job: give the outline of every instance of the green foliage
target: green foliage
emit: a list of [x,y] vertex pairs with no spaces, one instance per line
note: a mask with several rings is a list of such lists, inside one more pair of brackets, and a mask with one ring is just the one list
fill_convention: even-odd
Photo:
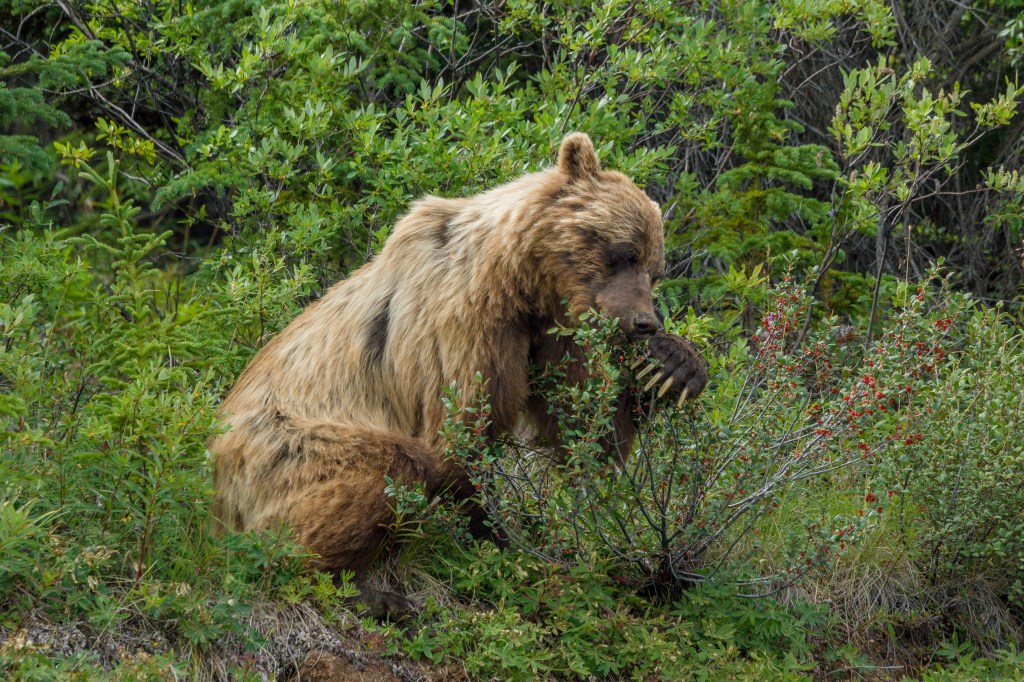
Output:
[[[752,79],[735,95],[739,104],[734,121],[732,149],[743,161],[718,176],[714,187],[705,189],[694,201],[694,229],[680,233],[680,239],[689,239],[724,267],[747,271],[775,254],[798,253],[804,267],[813,265],[816,252],[828,242],[827,236],[832,223],[828,203],[806,195],[819,181],[834,180],[839,176],[839,168],[828,149],[817,145],[791,145],[791,133],[802,131],[799,123],[779,116],[779,109],[792,107],[793,103],[778,98],[778,85],[773,79],[766,82]],[[689,281],[691,296],[713,297],[723,291],[723,278],[719,274]],[[792,218],[800,219],[806,227],[801,232],[778,228]],[[781,70],[782,64],[776,62],[776,70]]]
[[109,671],[86,660],[84,656],[61,657],[50,654],[43,648],[34,645],[20,635],[6,642],[0,653],[0,669],[7,679],[22,681],[37,681],[107,680],[111,682],[164,682],[175,679],[175,670],[171,655],[154,655],[142,652],[127,657]]
[[[16,401],[4,416],[13,427],[5,433],[7,444],[36,450],[35,456],[6,458],[5,479],[10,486],[23,478],[15,473],[28,461],[39,461],[39,469],[30,468],[33,494],[54,494],[59,510],[69,501],[86,502],[75,514],[77,529],[125,549],[123,559],[135,565],[137,580],[146,571],[161,544],[155,539],[168,530],[162,524],[184,525],[186,534],[196,533],[194,498],[205,486],[202,475],[203,439],[212,432],[215,391],[209,369],[196,366],[194,358],[220,350],[203,343],[181,318],[163,315],[151,284],[158,274],[146,258],[168,235],[136,234],[130,221],[138,209],[117,199],[113,162],[107,162],[111,169],[107,178],[88,168],[84,174],[110,195],[112,212],[103,216],[101,223],[117,235],[115,243],[103,243],[91,236],[70,243],[99,251],[109,259],[114,275],[109,283],[68,292],[74,283],[82,284],[83,262],[69,263],[64,250],[62,288],[47,291],[55,309],[39,322],[51,324],[45,336],[25,316],[34,294],[18,292],[31,286],[24,275],[5,269],[4,299],[21,301],[22,313],[3,326],[8,347],[2,357],[4,371],[26,372],[22,358],[35,356],[39,363],[35,380],[73,385],[46,395],[13,396]],[[69,354],[58,367],[45,352],[51,343],[55,352]],[[95,314],[74,319],[76,306],[87,306]],[[61,425],[38,419],[39,413],[50,413]],[[19,382],[19,388],[36,389],[37,385]],[[12,422],[26,418],[33,427]]]
[[1024,656],[1014,647],[1004,650],[994,659],[980,658],[976,656],[972,646],[966,642],[960,642],[955,636],[952,641],[944,642],[937,652],[939,658],[944,660],[948,665],[940,663],[934,664],[925,669],[918,679],[928,682],[953,682],[959,680],[999,681],[1010,680],[1018,682],[1024,678]]
[[[139,614],[173,623],[182,641],[201,649],[229,633],[251,639],[242,625],[247,600],[257,593],[278,594],[303,572],[302,553],[284,534],[213,539],[208,535],[210,478],[204,441],[217,430],[214,407],[223,387],[225,366],[237,372],[247,353],[233,339],[250,325],[244,264],[237,264],[225,283],[239,293],[240,309],[211,306],[192,289],[154,266],[154,256],[168,235],[140,232],[134,221],[139,209],[118,193],[116,163],[108,157],[106,175],[84,165],[83,176],[105,196],[109,212],[100,216],[101,234],[72,238],[47,228],[0,233],[0,442],[0,464],[4,501],[0,512],[1,580],[0,623],[15,631],[38,612],[84,621],[100,629],[115,628]],[[12,649],[8,672],[34,664]],[[164,669],[166,661],[161,657],[152,670]]]
[[[58,92],[88,85],[92,79],[102,78],[122,65],[127,59],[127,53],[119,49],[107,49],[100,41],[88,41],[72,45],[46,59],[34,54],[28,60],[12,63],[10,54],[0,49],[0,130],[8,130],[16,126],[25,132],[39,125],[66,127],[71,123],[69,116],[59,108],[47,102],[44,92]],[[0,134],[0,161],[8,165],[15,161],[38,170],[52,170],[52,158],[40,145],[36,135],[22,134]]]
[[696,590],[688,594],[668,612],[649,608],[624,585],[607,577],[605,571],[559,565],[524,554],[498,553],[492,549],[435,561],[435,569],[450,585],[455,595],[496,606],[485,611],[470,608],[446,609],[430,602],[421,617],[419,630],[399,642],[401,650],[412,657],[438,661],[453,655],[461,659],[473,679],[496,677],[515,680],[600,678],[623,679],[719,679],[723,675],[769,675],[774,679],[801,679],[808,669],[809,632],[823,623],[820,616],[787,612],[783,608],[740,598],[729,590]]
[[901,494],[901,503],[896,507],[928,563],[933,579],[947,580],[966,573],[989,573],[1003,585],[1018,607],[1024,604],[1024,520],[1018,510],[1024,508],[1024,492],[1019,484],[1024,465],[1024,447],[1018,434],[1024,426],[1024,395],[1016,374],[1024,359],[1020,336],[1001,311],[977,307],[964,319],[941,317],[934,322],[940,328],[949,330],[955,350],[946,357],[944,352],[924,345],[919,352],[936,355],[936,362],[945,365],[939,377],[926,388],[911,431],[900,443],[884,472],[886,485]]

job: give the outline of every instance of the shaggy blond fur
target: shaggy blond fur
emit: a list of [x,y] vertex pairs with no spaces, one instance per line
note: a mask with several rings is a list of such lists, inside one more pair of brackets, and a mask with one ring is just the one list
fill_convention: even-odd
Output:
[[[226,527],[243,530],[287,522],[327,569],[364,570],[383,541],[393,514],[384,491],[384,476],[424,483],[431,494],[448,487],[457,498],[468,498],[472,490],[460,465],[443,459],[441,387],[454,383],[471,402],[476,372],[483,374],[493,411],[493,435],[510,431],[523,416],[532,421],[538,435],[557,445],[558,431],[542,399],[528,394],[527,366],[556,360],[577,348],[546,333],[567,311],[574,316],[593,307],[617,319],[629,339],[660,338],[656,359],[665,365],[662,377],[678,391],[698,395],[706,380],[702,361],[686,340],[662,334],[651,303],[651,284],[664,274],[662,225],[658,207],[623,174],[602,171],[589,137],[573,133],[562,142],[557,166],[466,199],[423,198],[401,219],[378,256],[327,292],[258,353],[222,406],[231,430],[210,443],[216,458],[217,516]],[[628,396],[616,416],[616,431],[606,444],[610,455],[621,458],[629,453],[635,433]],[[468,510],[481,530],[482,512],[471,504]]]

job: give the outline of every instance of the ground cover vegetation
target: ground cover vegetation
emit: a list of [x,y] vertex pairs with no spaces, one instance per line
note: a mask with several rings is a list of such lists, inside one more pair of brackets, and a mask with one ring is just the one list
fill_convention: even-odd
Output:
[[[1024,216],[1019,69],[1024,31],[1019,0],[825,0],[566,3],[212,0],[203,3],[0,0],[0,672],[8,679],[285,679],[303,671],[308,652],[329,652],[384,679],[1021,679],[1024,602],[1024,466],[1020,318]],[[399,543],[376,571],[380,584],[400,583],[423,608],[410,623],[375,623],[350,605],[351,585],[309,572],[287,532],[210,537],[211,473],[205,443],[217,430],[216,405],[255,351],[329,285],[374,255],[410,201],[423,194],[468,195],[547,165],[565,132],[588,131],[606,165],[629,174],[664,208],[669,272],[657,295],[668,328],[697,341],[710,362],[711,384],[696,405],[650,413],[633,459],[616,469],[596,456],[616,394],[636,353],[609,344],[609,321],[587,316],[566,333],[588,349],[588,382],[552,396],[571,457],[557,469],[519,442],[487,443],[488,404],[452,416],[446,429],[451,454],[467,461],[509,550],[471,542],[459,517],[406,482],[389,481]],[[538,387],[557,383],[558,366],[535,371]]]

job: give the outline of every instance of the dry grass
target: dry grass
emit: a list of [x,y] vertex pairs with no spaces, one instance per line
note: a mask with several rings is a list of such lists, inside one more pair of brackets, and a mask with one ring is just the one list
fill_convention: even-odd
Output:
[[[205,648],[197,647],[176,636],[169,624],[158,625],[141,619],[127,619],[115,630],[98,631],[85,622],[55,623],[41,616],[30,618],[18,632],[0,632],[0,646],[42,652],[49,656],[68,657],[89,653],[92,663],[110,671],[130,660],[173,652],[175,661],[189,661],[186,679],[200,681],[238,679],[241,671],[251,673],[257,679],[296,680],[299,666],[312,653],[322,652],[340,657],[350,669],[372,671],[371,679],[388,679],[408,681],[459,679],[458,671],[434,670],[399,657],[382,658],[374,639],[375,635],[365,630],[357,616],[347,611],[332,614],[335,624],[330,624],[311,605],[304,603],[281,604],[269,602],[255,603],[244,625],[249,636],[255,634],[265,643],[254,651],[237,635],[223,636]],[[180,679],[175,672],[168,669],[166,679]]]
[[808,602],[827,606],[850,644],[871,659],[883,677],[902,676],[933,662],[938,645],[952,636],[954,631],[975,646],[978,655],[993,656],[1000,650],[1024,640],[1024,625],[1000,595],[1006,595],[1005,578],[992,572],[979,572],[939,581],[930,578],[923,563],[908,557],[904,546],[882,526],[870,533],[860,545],[842,555],[826,570],[809,577],[778,596],[783,603]]

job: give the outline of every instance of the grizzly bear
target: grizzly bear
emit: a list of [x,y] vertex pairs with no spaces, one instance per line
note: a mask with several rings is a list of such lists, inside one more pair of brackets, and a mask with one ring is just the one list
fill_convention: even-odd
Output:
[[[287,523],[323,570],[364,572],[385,540],[395,512],[385,490],[385,477],[421,484],[430,496],[445,491],[462,502],[476,534],[486,534],[485,515],[472,499],[473,488],[459,462],[444,457],[442,387],[457,386],[464,404],[475,402],[479,372],[491,406],[491,436],[498,437],[523,425],[558,452],[559,429],[542,396],[532,394],[527,369],[583,353],[572,340],[548,333],[558,323],[568,324],[591,308],[618,321],[622,343],[642,343],[653,365],[652,398],[682,401],[699,395],[708,381],[704,362],[688,340],[664,333],[652,302],[652,287],[664,274],[664,236],[659,207],[622,173],[603,171],[589,136],[574,132],[562,141],[556,166],[465,199],[423,198],[399,221],[379,254],[312,304],[257,354],[221,406],[229,431],[211,440],[217,493],[214,514],[222,526],[239,531]],[[612,460],[624,461],[634,445],[639,388],[620,395],[613,430],[603,445]],[[580,364],[566,375],[567,383],[582,380]]]

